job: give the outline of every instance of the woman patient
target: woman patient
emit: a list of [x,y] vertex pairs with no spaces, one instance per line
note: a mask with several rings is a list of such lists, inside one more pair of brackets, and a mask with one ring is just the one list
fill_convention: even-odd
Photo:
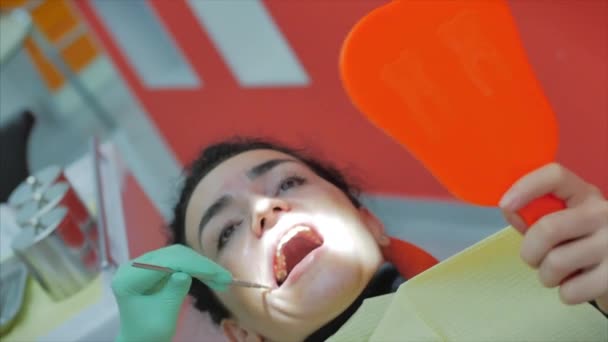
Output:
[[[118,340],[170,340],[173,336],[180,306],[189,291],[197,309],[208,312],[230,341],[321,341],[335,333],[365,298],[395,291],[407,275],[401,274],[384,259],[382,252],[391,242],[385,234],[381,222],[360,204],[356,191],[336,169],[307,156],[304,152],[256,139],[235,139],[207,147],[190,168],[170,226],[171,246],[148,253],[135,260],[173,268],[179,271],[171,275],[122,265],[112,283],[121,313],[121,332]],[[545,216],[525,235],[521,250],[523,260],[538,271],[540,281],[547,287],[559,286],[562,302],[572,305],[594,300],[605,313],[608,309],[608,203],[599,190],[558,165],[548,165],[524,177],[509,190],[501,203],[506,219],[521,232],[527,229],[515,212],[535,198],[551,192],[567,202],[568,209]],[[232,277],[270,286],[270,290],[228,286]]]

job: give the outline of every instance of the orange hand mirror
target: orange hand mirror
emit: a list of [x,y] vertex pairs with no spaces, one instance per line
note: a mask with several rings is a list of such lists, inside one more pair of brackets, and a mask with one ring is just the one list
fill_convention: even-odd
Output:
[[[373,11],[357,23],[346,39],[341,52],[340,69],[344,87],[356,107],[374,123],[404,146],[456,197],[474,204],[494,206],[515,181],[529,172],[554,160],[558,143],[557,123],[552,110],[530,66],[508,7],[504,1],[445,1],[439,5],[431,1],[393,1]],[[529,226],[543,215],[564,208],[564,203],[550,194],[535,201],[519,212]]]

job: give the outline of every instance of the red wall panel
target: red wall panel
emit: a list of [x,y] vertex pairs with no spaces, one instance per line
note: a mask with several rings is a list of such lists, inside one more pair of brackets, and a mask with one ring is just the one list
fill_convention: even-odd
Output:
[[[354,110],[342,90],[337,69],[338,54],[343,38],[360,17],[386,1],[300,1],[268,0],[264,3],[311,78],[311,86],[303,88],[241,88],[184,1],[153,0],[153,7],[205,84],[199,90],[149,90],[141,84],[87,1],[77,2],[111,57],[180,160],[184,164],[195,156],[200,147],[210,142],[235,134],[261,135],[275,137],[289,143],[312,147],[321,157],[332,160],[365,181],[364,188],[371,192],[443,197],[448,195],[438,184],[407,152],[387,138]],[[558,160],[608,191],[608,70],[608,2],[591,0],[554,2],[528,1],[512,1],[512,9],[531,62],[557,114],[561,129],[561,143]]]

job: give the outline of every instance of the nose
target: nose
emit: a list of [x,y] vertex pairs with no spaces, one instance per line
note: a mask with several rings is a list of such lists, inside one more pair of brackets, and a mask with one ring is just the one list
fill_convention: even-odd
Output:
[[252,227],[254,234],[259,238],[263,233],[263,232],[274,227],[281,215],[291,209],[289,204],[285,201],[279,198],[261,197],[255,200],[253,213],[254,215]]

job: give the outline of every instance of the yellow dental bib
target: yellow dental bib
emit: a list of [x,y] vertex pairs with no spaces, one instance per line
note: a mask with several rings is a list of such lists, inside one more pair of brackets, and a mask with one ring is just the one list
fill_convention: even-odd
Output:
[[580,341],[608,342],[608,320],[594,308],[588,305],[567,306],[560,301],[557,289],[545,289],[538,279],[536,272],[523,263],[519,256],[522,236],[510,227],[493,235],[404,283],[396,293],[367,299],[359,309],[339,331],[327,341],[336,342],[371,341],[456,341],[460,342],[487,341],[536,341],[540,342],[557,341],[569,342]]

